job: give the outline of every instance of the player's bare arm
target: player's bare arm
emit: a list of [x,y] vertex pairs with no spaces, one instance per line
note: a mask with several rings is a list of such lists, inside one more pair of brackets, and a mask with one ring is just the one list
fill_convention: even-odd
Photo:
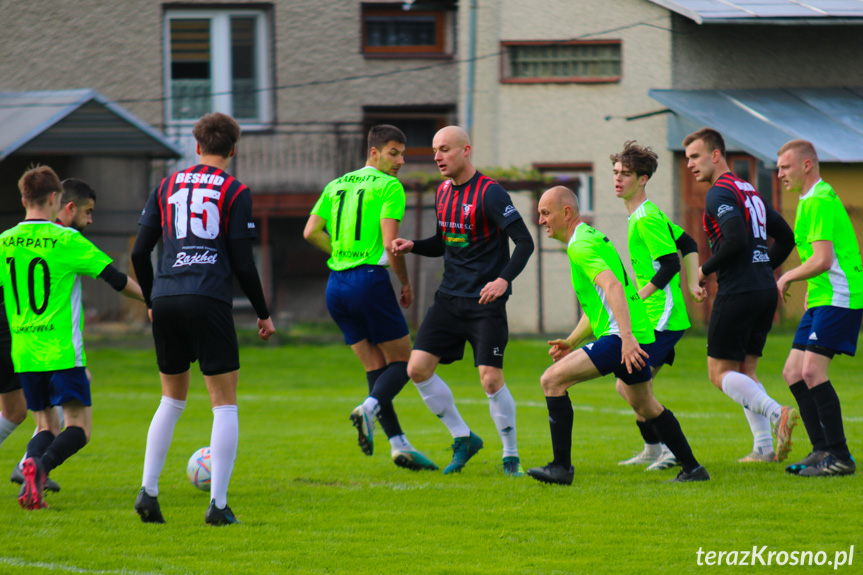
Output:
[[381,227],[384,249],[389,263],[401,284],[401,291],[399,299],[401,307],[407,308],[413,303],[414,297],[405,258],[400,256],[395,253],[392,247],[397,239],[400,225],[398,220],[390,218],[382,218],[380,223]]
[[331,239],[325,230],[326,224],[326,220],[315,214],[312,214],[306,224],[303,234],[305,239],[314,246],[328,254],[332,253]]
[[603,289],[607,297],[608,301],[619,327],[619,333],[622,343],[622,354],[621,363],[626,365],[628,373],[632,373],[633,368],[642,369],[649,355],[639,345],[632,332],[630,315],[625,293],[622,286],[612,271],[607,269],[599,273],[594,280],[597,286]]
[[786,272],[781,276],[777,282],[777,287],[780,295],[787,300],[791,282],[801,281],[813,278],[830,269],[832,265],[834,255],[833,242],[828,240],[820,240],[812,242],[813,254],[805,263]]
[[683,256],[683,262],[687,277],[687,286],[692,297],[695,302],[702,302],[705,298],[707,294],[706,289],[700,284],[700,269],[698,253],[693,252]]
[[551,347],[549,353],[555,363],[564,357],[579,346],[583,340],[587,338],[592,333],[589,319],[586,314],[582,314],[581,318],[571,334],[565,339],[559,339],[548,341],[548,343]]
[[392,255],[401,256],[411,252],[414,245],[414,241],[401,238],[397,238],[392,241],[391,246]]

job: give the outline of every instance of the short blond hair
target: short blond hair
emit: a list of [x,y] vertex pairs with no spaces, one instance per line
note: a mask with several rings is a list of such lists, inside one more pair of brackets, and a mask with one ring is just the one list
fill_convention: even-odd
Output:
[[810,141],[803,139],[796,139],[788,142],[780,148],[777,154],[779,156],[790,150],[794,151],[805,159],[809,159],[816,164],[818,163],[818,157],[814,146]]

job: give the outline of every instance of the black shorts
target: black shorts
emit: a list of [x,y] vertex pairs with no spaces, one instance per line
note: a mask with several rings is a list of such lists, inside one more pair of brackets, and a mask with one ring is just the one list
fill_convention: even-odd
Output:
[[778,302],[778,291],[774,288],[737,294],[723,294],[717,295],[713,306],[708,329],[708,356],[717,359],[724,359],[743,362],[748,355],[761,357],[767,335],[772,327]]
[[176,375],[189,370],[191,362],[198,361],[202,373],[207,376],[223,374],[240,369],[238,343],[230,305],[220,300],[200,295],[161,296],[153,300],[153,333],[159,370],[166,375]]
[[[3,394],[22,389],[22,387],[19,376],[15,372],[11,356],[11,341],[7,342],[0,342],[0,394]],[[5,313],[1,309],[0,313]]]
[[470,342],[473,350],[475,367],[481,365],[502,368],[505,349],[508,341],[508,325],[506,311],[506,296],[488,304],[478,304],[478,298],[467,298],[436,292],[434,303],[429,309],[418,331],[414,345],[414,349],[426,352],[441,358],[440,363],[447,364],[463,359],[465,342]]

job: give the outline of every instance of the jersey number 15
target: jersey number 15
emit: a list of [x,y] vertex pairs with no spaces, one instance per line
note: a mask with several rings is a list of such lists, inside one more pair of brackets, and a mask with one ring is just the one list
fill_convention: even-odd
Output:
[[219,233],[220,215],[218,205],[205,199],[219,200],[221,192],[216,190],[197,188],[191,190],[191,202],[188,201],[190,188],[183,188],[168,197],[167,201],[169,205],[175,206],[174,215],[174,221],[177,239],[187,238],[188,232],[188,224],[190,223],[192,233],[196,236],[205,239],[215,239]]

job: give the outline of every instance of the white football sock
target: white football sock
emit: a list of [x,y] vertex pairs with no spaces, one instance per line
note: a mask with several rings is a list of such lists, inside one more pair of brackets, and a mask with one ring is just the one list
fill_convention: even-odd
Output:
[[409,442],[404,434],[389,438],[392,450],[397,451],[415,451],[415,449]]
[[722,388],[723,392],[745,408],[769,418],[771,423],[777,423],[781,415],[781,406],[767,394],[763,387],[743,373],[733,371],[729,371],[722,380]]
[[211,499],[215,500],[216,508],[223,509],[227,504],[227,492],[236,457],[239,433],[238,416],[238,407],[234,405],[225,405],[212,408],[214,417],[210,444],[212,469],[211,492]]
[[487,394],[489,401],[489,411],[497,429],[503,445],[503,457],[518,456],[516,436],[516,404],[506,384],[494,394]]
[[14,423],[1,415],[0,416],[0,446],[4,442],[7,437],[17,428],[19,424]]
[[372,397],[368,397],[362,404],[367,413],[371,413],[374,417],[377,415],[380,409],[379,402],[376,398]]
[[[763,455],[768,453],[773,452],[773,441],[770,420],[763,415],[745,408],[743,409],[753,435],[753,452]],[[753,380],[762,391],[766,391],[761,383],[756,380]]]
[[173,432],[176,424],[182,414],[186,404],[185,400],[177,400],[162,395],[159,407],[154,415],[149,428],[147,439],[142,485],[149,496],[157,497],[159,492],[158,483],[172,439]]
[[645,455],[652,457],[658,457],[662,454],[663,450],[664,444],[660,443],[652,444],[644,443],[644,451]]
[[471,431],[456,408],[451,390],[443,380],[435,373],[430,379],[424,382],[415,383],[416,387],[427,406],[447,427],[453,438],[460,437],[468,437]]

